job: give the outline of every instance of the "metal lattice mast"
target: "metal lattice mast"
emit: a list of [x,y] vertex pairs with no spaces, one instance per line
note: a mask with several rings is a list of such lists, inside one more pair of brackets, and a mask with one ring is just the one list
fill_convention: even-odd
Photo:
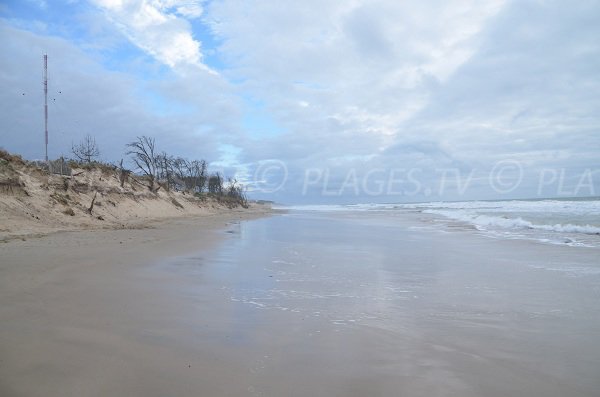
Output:
[[45,158],[46,164],[48,161],[48,102],[47,98],[48,94],[48,88],[47,61],[48,57],[47,54],[43,54],[44,72],[43,76],[44,80],[44,110],[45,132]]

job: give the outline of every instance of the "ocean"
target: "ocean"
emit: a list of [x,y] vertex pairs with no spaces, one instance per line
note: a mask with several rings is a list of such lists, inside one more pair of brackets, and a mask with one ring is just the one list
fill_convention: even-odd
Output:
[[300,211],[368,211],[395,214],[414,212],[433,215],[433,222],[443,226],[469,225],[483,235],[494,238],[521,239],[528,239],[550,244],[562,244],[577,247],[600,247],[600,197],[584,198],[523,200],[441,202],[372,204],[333,205],[292,206],[283,208]]

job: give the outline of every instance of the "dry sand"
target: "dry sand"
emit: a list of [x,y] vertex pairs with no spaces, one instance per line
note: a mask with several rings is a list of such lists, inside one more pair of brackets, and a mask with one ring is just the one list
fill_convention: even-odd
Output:
[[33,164],[16,157],[0,151],[0,242],[15,239],[39,236],[59,231],[72,230],[130,228],[139,228],[158,220],[223,213],[229,206],[238,204],[226,198],[217,198],[206,195],[201,199],[190,193],[172,190],[167,192],[163,186],[158,191],[152,192],[148,189],[148,182],[142,177],[130,175],[121,183],[119,170],[104,166],[73,169],[72,176],[66,176],[51,174],[38,168]]

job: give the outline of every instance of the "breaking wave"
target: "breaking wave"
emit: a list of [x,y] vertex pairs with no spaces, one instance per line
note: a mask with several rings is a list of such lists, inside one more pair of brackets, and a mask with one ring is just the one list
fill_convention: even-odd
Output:
[[540,230],[552,232],[567,233],[579,233],[596,235],[600,235],[600,227],[587,224],[581,225],[568,223],[564,224],[557,223],[555,224],[540,224],[525,220],[520,217],[513,218],[504,216],[496,216],[484,215],[461,210],[443,210],[429,209],[422,212],[426,213],[437,214],[452,219],[469,223],[481,228],[489,227],[511,229],[521,229]]
[[566,244],[574,246],[600,247],[600,197],[590,198],[523,200],[475,201],[453,202],[397,203],[373,203],[346,205],[319,205],[287,207],[291,209],[305,211],[317,211],[376,212],[381,213],[410,211],[438,215],[450,221],[464,222],[473,226],[480,231],[494,237],[535,239],[539,241],[556,244]]

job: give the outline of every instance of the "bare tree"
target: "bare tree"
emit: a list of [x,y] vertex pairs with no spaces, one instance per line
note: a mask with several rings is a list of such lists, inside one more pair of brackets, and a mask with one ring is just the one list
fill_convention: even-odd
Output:
[[190,161],[181,157],[170,157],[171,162],[170,163],[172,175],[171,176],[174,186],[178,185],[187,191],[194,191],[201,192],[204,184],[204,177],[206,170],[206,164],[204,160],[196,160]]
[[119,172],[120,187],[123,188],[125,183],[128,179],[129,175],[130,175],[131,171],[124,169],[123,164],[123,159],[121,159],[120,162],[119,166],[120,174]]
[[234,200],[245,208],[249,207],[245,191],[245,187],[241,184],[234,178],[230,178],[228,182],[229,182],[226,190],[226,194],[229,198]]
[[126,145],[129,149],[126,154],[131,156],[132,160],[136,165],[149,180],[149,187],[151,191],[156,191],[155,186],[157,171],[157,156],[155,153],[155,139],[146,136],[137,137],[137,140]]
[[187,180],[189,180],[190,187],[199,193],[202,193],[206,187],[208,179],[207,174],[207,165],[205,160],[194,160],[187,163]]
[[174,165],[175,159],[171,156],[169,156],[166,152],[162,152],[156,156],[157,173],[157,179],[164,182],[167,191],[175,185],[173,163]]
[[97,195],[97,191],[95,191],[94,195],[89,208],[88,207],[87,211],[91,216],[92,214],[92,213],[94,205]]
[[190,161],[180,157],[176,158],[171,158],[171,169],[174,175],[172,177],[176,182],[183,186],[186,190],[200,193],[205,189],[207,180],[206,171],[207,173],[207,165],[205,160],[194,160]]
[[209,193],[215,194],[218,195],[222,195],[223,193],[223,179],[220,174],[217,172],[215,174],[211,175],[208,179],[208,189]]
[[78,160],[82,162],[91,163],[92,160],[100,155],[100,152],[95,140],[95,138],[88,134],[87,134],[83,140],[77,145],[72,144],[72,152]]
[[[177,181],[181,183],[181,182],[185,183],[185,176],[186,176],[185,172],[186,168],[187,160],[181,157],[176,157],[171,159],[171,167],[175,176],[179,181]],[[184,188],[188,189],[187,183],[186,183]]]

